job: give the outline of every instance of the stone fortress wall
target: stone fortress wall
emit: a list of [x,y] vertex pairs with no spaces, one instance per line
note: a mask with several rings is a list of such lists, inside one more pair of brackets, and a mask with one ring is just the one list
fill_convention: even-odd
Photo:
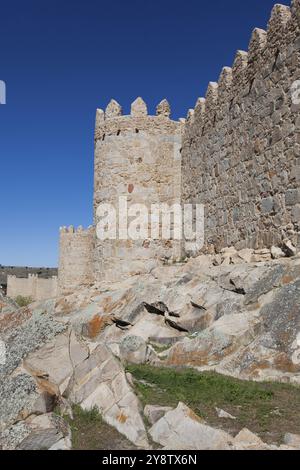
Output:
[[[170,119],[170,107],[165,99],[157,107],[156,116],[149,116],[146,105],[141,98],[137,98],[131,105],[131,114],[123,117],[121,107],[116,101],[112,100],[106,109],[105,113],[101,110],[97,110],[95,137],[94,200],[94,223],[96,228],[99,221],[97,209],[100,203],[111,203],[119,212],[119,197],[123,196],[128,203],[128,207],[135,203],[142,204],[150,209],[151,204],[165,203],[169,204],[180,203],[181,197],[181,136],[183,124]],[[123,276],[148,271],[164,258],[181,258],[181,242],[173,241],[155,240],[151,239],[151,220],[149,216],[148,232],[149,236],[139,240],[129,240],[120,239],[120,232],[117,240],[101,240],[96,237],[95,262],[95,273],[96,279],[105,279],[114,280]],[[121,218],[125,212],[121,209]],[[128,217],[129,224],[133,217]]]
[[259,29],[253,31],[248,52],[238,51],[232,67],[224,67],[217,83],[209,83],[205,97],[198,100],[195,109],[189,112],[183,138],[182,161],[182,202],[199,202],[205,204],[205,240],[207,249],[219,251],[225,247],[234,245],[238,249],[268,247],[281,244],[284,237],[299,245],[300,219],[300,106],[292,103],[291,87],[294,82],[300,79],[300,7],[299,0],[292,2],[291,8],[275,4],[266,31]]
[[53,276],[49,278],[41,278],[36,274],[28,274],[28,278],[20,278],[15,275],[7,275],[7,296],[13,299],[19,296],[30,298],[35,301],[37,301],[56,297],[57,293],[57,276]]
[[300,0],[293,0],[291,8],[275,4],[266,31],[259,29],[253,31],[248,52],[238,51],[232,67],[224,67],[217,83],[209,83],[205,98],[199,98],[194,109],[189,111],[186,122],[170,120],[170,107],[165,99],[157,107],[156,116],[148,116],[146,104],[140,97],[132,104],[130,116],[124,116],[120,105],[112,99],[105,111],[97,109],[95,133],[94,198],[94,225],[86,231],[62,228],[60,237],[59,291],[64,292],[104,279],[111,281],[150,270],[164,259],[179,259],[188,247],[180,242],[145,239],[139,241],[125,240],[100,240],[96,235],[96,228],[100,218],[96,211],[100,203],[109,203],[118,208],[119,196],[126,196],[129,205],[136,203],[150,204],[161,203],[202,203],[205,207],[205,251],[219,251],[223,248],[233,246],[238,249],[280,246],[284,239],[288,239],[295,245],[300,245],[300,105],[292,102],[292,86],[300,77]]

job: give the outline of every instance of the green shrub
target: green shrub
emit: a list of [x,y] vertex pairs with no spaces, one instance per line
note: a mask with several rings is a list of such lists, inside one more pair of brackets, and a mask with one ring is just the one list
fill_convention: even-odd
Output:
[[32,303],[33,301],[34,300],[30,297],[25,297],[20,295],[15,298],[15,302],[21,307],[24,307]]

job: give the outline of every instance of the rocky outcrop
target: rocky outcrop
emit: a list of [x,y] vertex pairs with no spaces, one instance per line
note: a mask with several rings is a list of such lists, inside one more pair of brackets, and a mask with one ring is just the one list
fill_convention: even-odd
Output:
[[96,406],[101,413],[105,421],[113,426],[130,440],[140,447],[146,447],[148,443],[145,429],[141,414],[141,409],[137,398],[127,381],[125,373],[120,363],[105,345],[99,343],[90,353],[89,357],[84,361],[74,367],[74,372],[69,382],[65,395],[71,403],[81,404],[81,408],[91,410]]
[[11,450],[15,449],[22,450],[71,450],[71,432],[69,427],[62,418],[52,413],[36,416],[32,416],[24,421],[16,423],[1,433],[0,442],[3,450]]
[[[141,404],[134,392],[132,376],[124,371],[125,364],[183,365],[195,367],[199,370],[213,370],[241,378],[259,380],[276,380],[300,384],[300,325],[299,321],[300,289],[300,258],[296,256],[249,262],[248,251],[236,254],[231,249],[229,263],[216,264],[215,256],[200,256],[184,263],[155,268],[150,274],[129,278],[124,282],[95,284],[56,299],[32,304],[21,309],[6,301],[0,315],[0,340],[3,345],[0,366],[0,447],[5,448],[70,448],[69,428],[63,418],[55,422],[54,410],[58,408],[64,414],[72,415],[71,408],[75,404],[86,410],[98,409],[104,420],[142,449],[149,446]],[[175,410],[151,404],[143,411],[151,427],[151,438],[165,448],[227,448],[249,448],[266,446],[243,435],[234,437],[210,427],[192,413],[182,404]],[[295,447],[296,438],[287,437],[285,446]],[[225,410],[218,410],[222,417],[229,417]]]
[[[220,372],[245,378],[266,379],[272,378],[300,383],[299,340],[300,325],[299,320],[299,293],[300,261],[298,257],[290,261],[283,260],[264,263],[257,263],[215,268],[211,268],[211,274],[217,284],[215,300],[216,304],[207,306],[209,291],[207,287],[203,289],[202,302],[198,299],[198,304],[202,303],[203,313],[213,312],[207,327],[177,342],[168,353],[167,364],[186,365],[191,365],[199,367],[212,368]],[[218,289],[228,292],[236,292],[238,299],[229,299],[228,306],[221,303],[221,297],[218,293]]]
[[120,356],[123,361],[131,363],[142,364],[147,362],[148,351],[148,347],[146,342],[142,337],[132,335],[128,335],[121,341],[120,346]]

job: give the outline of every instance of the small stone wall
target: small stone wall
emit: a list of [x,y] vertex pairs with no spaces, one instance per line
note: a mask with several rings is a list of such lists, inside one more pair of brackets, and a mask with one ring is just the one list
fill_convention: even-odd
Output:
[[19,278],[14,275],[8,275],[7,280],[7,296],[13,299],[19,296],[30,298],[36,301],[43,300],[56,297],[57,293],[57,276],[53,276],[47,279],[45,278],[39,278],[38,275],[29,274],[27,278]]

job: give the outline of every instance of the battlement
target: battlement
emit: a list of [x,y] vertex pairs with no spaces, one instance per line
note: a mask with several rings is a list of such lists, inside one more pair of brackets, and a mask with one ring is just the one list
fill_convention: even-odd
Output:
[[204,134],[212,127],[214,127],[220,118],[222,119],[225,111],[232,110],[234,103],[238,102],[242,98],[251,94],[259,95],[259,91],[254,82],[257,75],[260,74],[263,79],[267,79],[270,75],[283,59],[282,54],[291,53],[293,48],[298,46],[290,43],[292,37],[296,38],[295,31],[299,31],[300,13],[299,14],[300,7],[299,0],[294,0],[290,8],[287,6],[277,4],[273,7],[266,31],[262,29],[256,28],[253,31],[249,43],[248,52],[239,50],[237,52],[232,67],[223,67],[217,83],[211,82],[208,85],[205,97],[197,101],[193,113],[189,109],[187,117],[187,125],[191,125],[196,124],[199,135]]
[[29,273],[27,278],[23,277],[18,277],[15,275],[7,275],[7,296],[14,299],[20,296],[32,299],[32,301],[38,301],[56,297],[57,293],[57,276],[52,275],[51,277],[45,278],[39,277],[39,275],[34,273]]
[[93,233],[94,233],[94,228],[91,224],[87,229],[84,229],[81,225],[77,227],[77,228],[72,225],[68,226],[64,226],[60,227],[60,233],[61,235],[66,234],[78,234],[85,235],[85,234],[89,235]]
[[129,115],[123,115],[122,107],[118,102],[112,99],[107,106],[105,112],[101,109],[97,109],[96,113],[95,130],[95,139],[96,141],[100,139],[105,140],[105,136],[118,136],[125,132],[133,132],[137,133],[141,131],[147,131],[151,133],[172,132],[177,126],[182,126],[182,122],[174,121],[170,119],[171,109],[168,100],[164,99],[156,106],[156,115],[152,116],[148,114],[147,106],[143,99],[139,97],[131,104],[131,111]]

